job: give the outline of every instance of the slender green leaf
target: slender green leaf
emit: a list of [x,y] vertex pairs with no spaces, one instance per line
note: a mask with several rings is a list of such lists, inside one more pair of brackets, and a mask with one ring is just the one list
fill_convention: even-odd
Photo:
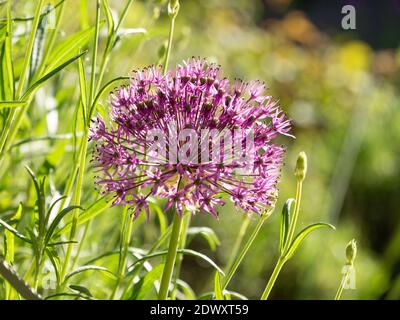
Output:
[[215,273],[214,282],[214,294],[215,300],[224,300],[224,295],[222,291],[220,279],[220,275],[219,272],[217,272]]
[[19,232],[11,226],[1,219],[0,220],[0,225],[4,227],[5,229],[9,231],[22,240],[29,243],[32,243],[32,241],[28,238]]
[[188,231],[188,235],[195,236],[195,235],[199,235],[203,237],[207,242],[211,250],[214,251],[216,250],[216,247],[220,245],[220,242],[215,232],[211,228],[205,227],[190,227]]
[[114,30],[114,21],[111,10],[108,3],[108,0],[102,0],[102,2],[106,16],[108,28],[108,35],[109,37],[113,34]]
[[[193,250],[189,249],[181,249],[176,251],[179,254],[183,254],[187,255],[194,256],[201,259],[209,264],[223,275],[224,275],[224,273],[222,269],[212,260],[207,256],[203,254]],[[160,251],[149,254],[142,257],[135,261],[133,264],[128,267],[128,270],[133,268],[135,265],[141,262],[149,259],[152,258],[166,255],[169,252],[166,250],[164,251]],[[130,270],[126,276],[129,276],[132,270]]]
[[129,300],[140,300],[144,299],[147,293],[151,290],[154,285],[154,284],[161,276],[164,266],[164,264],[160,264],[149,272],[142,278],[141,278],[139,282],[134,285],[131,296],[130,296]]
[[287,240],[288,232],[289,230],[291,213],[293,204],[295,203],[295,199],[291,198],[289,198],[285,203],[282,210],[282,214],[280,227],[279,246],[280,253],[282,254],[283,251],[285,247]]
[[46,298],[45,296],[45,300],[49,300],[54,298],[63,297],[70,297],[81,298],[85,300],[92,300],[91,297],[85,295],[74,293],[69,293],[61,292],[63,293],[59,293],[47,296]]
[[116,279],[118,276],[114,273],[108,269],[104,267],[93,265],[88,265],[77,268],[76,270],[75,270],[71,272],[66,275],[65,280],[66,281],[72,277],[78,274],[88,271],[100,271],[111,276],[112,278]]
[[70,288],[75,291],[79,291],[78,292],[83,294],[89,297],[92,297],[93,296],[88,288],[85,287],[80,285],[69,285],[69,289]]
[[327,227],[332,229],[335,230],[335,228],[333,225],[326,223],[316,223],[311,225],[310,225],[305,228],[297,235],[284,255],[284,259],[287,260],[291,258],[294,254],[298,248],[299,246],[306,237],[308,235],[315,230],[320,228]]
[[[79,215],[78,219],[77,224],[78,225],[82,224],[92,219],[103,211],[111,206],[111,202],[107,201],[107,197],[103,196],[96,201],[86,209],[83,213]],[[70,222],[65,226],[57,233],[62,234],[70,231],[72,224],[72,222]]]
[[84,123],[84,127],[88,126],[87,125],[86,120],[87,122],[87,109],[88,99],[87,94],[86,79],[84,66],[82,57],[81,56],[78,60],[78,69],[79,77],[80,93],[81,97],[82,113],[83,117],[82,118]]
[[196,295],[194,291],[187,282],[184,281],[180,279],[177,279],[177,287],[183,294],[185,299],[190,300],[196,300]]
[[45,240],[45,245],[47,245],[51,238],[54,232],[58,225],[65,216],[67,214],[71,212],[75,209],[79,209],[83,210],[83,208],[79,206],[74,205],[63,209],[58,214],[54,219],[50,225],[46,233]]
[[[38,25],[36,32],[29,65],[29,82],[32,80],[40,64],[43,55],[44,45],[46,33],[47,15],[44,15],[40,17]],[[45,12],[49,11],[49,7],[52,7],[48,5],[44,10]]]
[[159,222],[160,234],[164,234],[165,231],[167,226],[166,216],[165,215],[161,209],[157,204],[150,202],[149,201],[149,206],[155,211]]
[[56,251],[52,249],[46,248],[46,252],[54,269],[56,275],[57,283],[61,282],[60,281],[60,260]]
[[45,73],[47,73],[58,65],[63,63],[63,61],[69,60],[80,48],[84,48],[93,36],[94,34],[94,27],[93,27],[80,31],[72,35],[65,40],[54,48],[51,54],[48,59],[49,62],[45,69]]
[[76,60],[82,56],[87,53],[87,50],[76,55],[57,67],[50,71],[41,78],[31,85],[24,94],[22,98],[27,98],[40,87],[48,80],[53,76],[62,70]]
[[123,80],[128,80],[131,78],[126,76],[122,76],[111,80],[100,89],[95,98],[93,104],[92,104],[88,115],[89,119],[91,118],[100,99],[105,92],[110,89],[110,87],[114,85],[116,83]]

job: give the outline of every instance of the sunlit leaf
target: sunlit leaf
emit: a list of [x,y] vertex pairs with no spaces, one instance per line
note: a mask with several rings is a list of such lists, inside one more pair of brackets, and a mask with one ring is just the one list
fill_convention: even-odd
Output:
[[281,222],[280,227],[279,244],[279,248],[281,255],[285,247],[287,240],[288,233],[290,224],[291,213],[293,204],[295,203],[295,199],[291,198],[289,198],[285,203],[282,210]]
[[222,291],[220,279],[220,276],[219,272],[217,272],[215,273],[214,282],[214,296],[215,300],[224,300],[224,295]]
[[303,229],[294,239],[284,256],[284,259],[287,260],[291,258],[298,248],[299,246],[306,237],[308,235],[315,230],[320,228],[327,227],[332,229],[335,230],[335,228],[333,225],[326,223],[317,223],[310,225]]
[[130,296],[129,300],[140,300],[144,299],[147,293],[153,288],[154,284],[161,276],[164,266],[164,264],[160,264],[149,272],[134,285],[131,296]]
[[89,297],[92,297],[93,296],[88,288],[85,287],[80,285],[69,285],[69,289],[70,288],[75,291],[79,291],[78,292],[83,294]]
[[114,273],[108,269],[104,267],[93,265],[87,265],[80,267],[71,272],[66,275],[65,280],[66,281],[72,277],[81,273],[88,271],[99,271],[111,276],[112,278],[116,279],[118,276]]
[[188,235],[193,235],[191,236],[199,235],[203,237],[207,242],[211,250],[214,251],[216,250],[216,247],[220,245],[220,242],[217,235],[216,234],[211,228],[205,227],[190,227],[188,231]]

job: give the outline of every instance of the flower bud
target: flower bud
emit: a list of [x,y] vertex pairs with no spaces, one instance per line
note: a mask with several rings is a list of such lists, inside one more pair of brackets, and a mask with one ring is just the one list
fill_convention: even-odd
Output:
[[177,15],[179,10],[180,4],[179,5],[179,0],[170,0],[168,6],[168,15],[175,18]]
[[353,238],[348,244],[346,248],[346,252],[347,262],[348,265],[353,265],[355,259],[357,254],[357,247],[356,242]]
[[307,171],[307,158],[306,153],[302,151],[303,152],[300,152],[296,162],[295,175],[299,181],[303,181],[306,175]]

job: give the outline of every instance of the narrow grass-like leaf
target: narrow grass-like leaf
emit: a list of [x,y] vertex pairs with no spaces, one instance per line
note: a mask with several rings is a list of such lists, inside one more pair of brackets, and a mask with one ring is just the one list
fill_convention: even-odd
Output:
[[79,81],[80,91],[82,110],[82,118],[84,123],[84,127],[88,126],[87,125],[87,111],[88,99],[87,95],[86,78],[84,66],[82,57],[81,56],[78,60],[78,65]]
[[[207,256],[203,254],[193,250],[189,249],[180,249],[176,251],[179,254],[183,254],[187,255],[194,256],[201,259],[206,262],[218,271],[223,275],[224,275],[224,273],[222,269],[212,260]],[[128,268],[128,270],[132,269],[135,265],[141,262],[149,259],[152,258],[166,255],[169,252],[166,250],[164,251],[160,251],[156,252],[146,255],[141,258],[137,260],[131,265]],[[132,270],[128,272],[126,276],[129,276]]]
[[80,285],[69,285],[69,288],[73,290],[83,294],[89,297],[93,297],[93,296],[88,288],[85,287]]
[[[80,225],[92,219],[98,215],[111,206],[111,202],[107,200],[106,196],[103,196],[96,201],[86,209],[83,213],[78,216],[77,225]],[[58,233],[61,234],[65,233],[69,231],[70,231],[72,224],[70,221],[68,224],[61,229]]]
[[129,300],[140,300],[144,299],[147,293],[151,290],[154,285],[154,284],[160,277],[162,273],[164,266],[164,264],[160,264],[145,275],[139,282],[134,285],[131,296],[130,296]]
[[222,291],[220,279],[220,275],[219,272],[217,272],[215,273],[214,282],[214,294],[215,300],[224,300],[224,295]]
[[165,231],[167,226],[166,216],[165,215],[162,211],[160,207],[156,204],[151,202],[149,202],[149,206],[155,211],[159,222],[160,234],[164,234]]
[[194,291],[187,282],[186,282],[181,279],[177,279],[177,286],[178,290],[182,291],[183,294],[185,299],[190,300],[196,300],[196,295]]
[[101,88],[94,99],[93,103],[90,108],[88,116],[90,120],[101,97],[106,91],[110,89],[110,87],[114,85],[116,83],[123,80],[128,80],[131,78],[126,76],[122,76],[111,80]]
[[25,106],[28,103],[25,101],[1,101],[0,104],[0,110],[6,108],[16,108]]
[[64,217],[65,215],[69,213],[73,210],[75,209],[79,209],[83,210],[83,208],[79,206],[74,205],[63,209],[58,214],[54,219],[50,225],[46,233],[45,240],[45,244],[46,246],[49,242],[54,232],[58,225]]
[[60,281],[60,261],[56,251],[52,249],[46,248],[46,252],[54,269],[57,281],[58,284]]
[[32,241],[28,238],[19,232],[14,228],[1,219],[0,220],[0,225],[4,227],[5,229],[9,231],[22,240],[28,243],[32,243]]
[[31,85],[24,94],[22,98],[27,98],[46,82],[48,80],[56,74],[82,56],[87,53],[87,50],[76,55],[65,62],[54,69],[50,71],[41,78]]
[[70,297],[81,298],[85,300],[92,300],[92,298],[88,296],[80,294],[74,293],[69,293],[61,292],[56,294],[50,295],[44,298],[44,300],[49,300],[54,298],[63,297]]
[[220,242],[215,232],[211,228],[205,227],[190,227],[188,231],[188,235],[195,236],[195,235],[199,235],[203,237],[207,242],[211,250],[214,251],[216,250],[216,247],[220,245]]
[[286,244],[290,224],[290,220],[292,207],[295,202],[295,199],[291,198],[289,198],[285,203],[282,210],[282,214],[280,228],[279,242],[279,246],[280,254],[282,254]]
[[32,181],[33,181],[36,192],[37,198],[38,216],[39,234],[40,235],[44,234],[45,226],[46,215],[45,212],[45,204],[44,183],[44,178],[40,183],[37,179],[35,175],[31,169],[27,166],[25,166],[26,169],[31,177]]
[[108,269],[104,267],[93,265],[88,265],[77,268],[76,270],[75,270],[71,272],[66,275],[65,280],[66,281],[72,277],[83,272],[90,271],[100,271],[111,276],[111,277],[116,279],[117,277],[117,275]]
[[102,2],[106,16],[108,28],[108,35],[109,37],[113,34],[114,30],[114,21],[111,10],[108,3],[108,0],[102,0]]
[[[32,80],[40,64],[43,54],[45,38],[46,33],[47,15],[40,16],[40,18],[36,32],[29,65],[29,82]],[[49,4],[44,12],[49,11]]]
[[310,225],[303,229],[295,238],[285,254],[284,255],[284,259],[287,260],[291,258],[294,254],[298,248],[299,246],[306,237],[308,235],[315,230],[320,228],[327,227],[332,229],[335,230],[335,228],[333,225],[326,223],[317,223]]
[[7,92],[6,97],[9,99],[15,99],[15,88],[14,73],[14,69],[12,53],[12,33],[11,20],[10,5],[8,2],[7,10],[7,14],[6,33],[4,45],[4,59],[5,61],[3,81],[5,81],[4,86],[6,89],[8,86],[8,90],[4,90]]
[[54,48],[48,59],[49,62],[45,69],[45,73],[47,73],[58,65],[62,63],[68,59],[76,53],[80,48],[84,48],[93,36],[94,34],[94,27],[80,31],[72,35],[65,40]]

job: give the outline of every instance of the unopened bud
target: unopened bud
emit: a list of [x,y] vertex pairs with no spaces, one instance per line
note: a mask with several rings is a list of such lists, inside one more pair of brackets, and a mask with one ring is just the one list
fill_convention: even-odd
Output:
[[307,157],[305,152],[300,152],[296,162],[295,175],[296,176],[298,180],[303,181],[306,175],[307,171]]
[[179,10],[180,4],[179,5],[179,0],[170,0],[168,4],[168,15],[175,18],[177,15]]
[[348,265],[353,265],[355,259],[357,254],[357,247],[356,242],[353,238],[348,244],[346,248],[346,252],[347,262]]

